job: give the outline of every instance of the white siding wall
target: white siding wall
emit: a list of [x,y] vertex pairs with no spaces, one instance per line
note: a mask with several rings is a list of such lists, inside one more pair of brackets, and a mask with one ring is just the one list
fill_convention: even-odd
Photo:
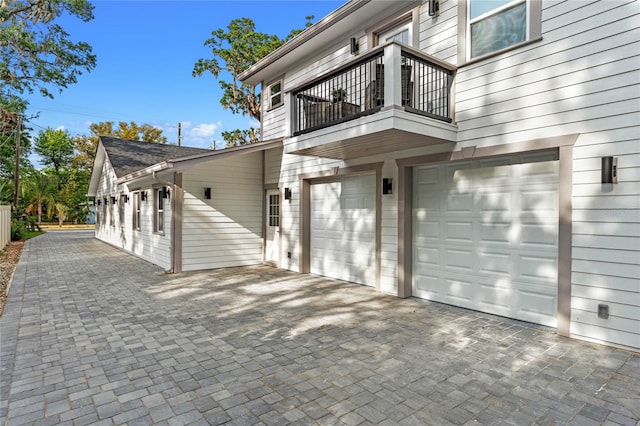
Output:
[[[262,262],[262,205],[263,199],[262,153],[257,152],[219,159],[200,164],[183,173],[184,204],[183,209],[183,220],[182,267],[185,271],[257,264]],[[211,187],[211,200],[204,200],[204,187]]]
[[[459,129],[458,146],[487,146],[574,133],[580,134],[574,149],[573,200],[572,322],[571,333],[577,337],[631,346],[640,347],[640,286],[637,281],[640,274],[640,123],[640,57],[639,2],[617,0],[596,2],[544,2],[542,16],[542,41],[460,69],[457,76],[456,119]],[[600,183],[600,158],[611,155],[619,157],[619,184],[606,186]],[[608,303],[611,316],[606,320],[597,318],[597,303]]]
[[283,151],[282,147],[278,148],[272,149],[265,151],[265,159],[264,184],[275,184],[279,183],[282,165],[282,159]]
[[[618,0],[589,2],[544,0],[542,14],[542,40],[460,68],[455,79],[455,122],[459,129],[457,149],[467,146],[492,146],[576,133],[580,134],[574,149],[572,201],[573,209],[572,310],[571,333],[576,337],[629,346],[640,347],[640,218],[640,29],[640,3],[632,0]],[[379,158],[365,158],[349,162],[283,154],[279,186],[292,188],[293,200],[282,205],[282,233],[283,267],[297,271],[299,262],[299,174],[384,160],[383,176],[398,179],[394,159],[433,153],[432,148],[402,152]],[[442,1],[438,18],[428,17],[426,4],[421,9],[419,42],[420,50],[452,63],[463,63],[457,56],[457,1]],[[397,194],[382,199],[382,291],[397,293]],[[285,91],[352,58],[343,42],[330,47],[285,75]],[[610,187],[600,184],[600,157],[611,155],[619,158],[619,183]],[[265,112],[264,131],[269,138],[287,136],[280,112]],[[608,303],[611,313],[609,320],[597,318],[597,303]],[[360,38],[361,51],[366,50],[366,39]],[[287,251],[292,252],[292,259],[287,259]],[[366,22],[368,28],[376,23]]]
[[[103,172],[97,190],[96,200],[102,200],[102,204],[96,207],[96,238],[122,249],[166,269],[171,267],[170,247],[171,241],[171,199],[165,201],[165,230],[164,234],[153,233],[154,199],[152,187],[141,188],[148,193],[148,200],[141,202],[141,227],[140,231],[133,230],[133,194],[121,185],[115,186],[116,177],[107,158],[103,166]],[[129,197],[129,201],[124,204],[124,223],[120,223],[118,202],[112,206],[110,196],[119,196],[126,193]],[[109,200],[109,204],[105,207],[104,202],[105,197]]]

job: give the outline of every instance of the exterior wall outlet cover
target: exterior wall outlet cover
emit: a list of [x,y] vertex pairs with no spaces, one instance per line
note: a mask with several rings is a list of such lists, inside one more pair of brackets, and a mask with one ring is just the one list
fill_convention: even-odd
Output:
[[609,315],[609,306],[605,304],[598,304],[598,317],[604,319],[608,319]]

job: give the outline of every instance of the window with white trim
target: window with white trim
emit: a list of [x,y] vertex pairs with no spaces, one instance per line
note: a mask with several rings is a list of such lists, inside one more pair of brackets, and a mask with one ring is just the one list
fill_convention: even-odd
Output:
[[118,198],[118,206],[119,226],[124,229],[125,221],[125,202],[126,196],[125,194],[121,194]]
[[154,226],[154,232],[159,233],[164,233],[164,223],[165,217],[164,213],[165,201],[166,187],[161,187],[154,190],[155,197]]
[[471,59],[499,51],[514,45],[527,41],[529,30],[529,0],[468,0],[468,26],[467,30],[468,38],[468,57]]
[[141,193],[142,192],[138,191],[133,193],[133,229],[137,231],[141,231]]
[[413,24],[411,20],[399,26],[397,26],[389,30],[382,33],[378,34],[378,40],[379,44],[383,44],[390,41],[396,41],[408,45],[412,45],[412,36]]
[[280,227],[280,194],[273,194],[269,196],[269,226],[274,227]]
[[283,100],[282,91],[283,81],[279,80],[268,86],[269,87],[268,91],[269,95],[269,110],[277,107],[283,105]]

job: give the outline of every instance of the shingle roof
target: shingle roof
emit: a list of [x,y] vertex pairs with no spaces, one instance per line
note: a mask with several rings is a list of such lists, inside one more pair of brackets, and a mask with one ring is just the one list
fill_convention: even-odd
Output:
[[211,150],[173,145],[160,144],[122,139],[111,137],[101,136],[100,140],[105,149],[110,162],[118,178],[167,160],[175,159],[210,152]]

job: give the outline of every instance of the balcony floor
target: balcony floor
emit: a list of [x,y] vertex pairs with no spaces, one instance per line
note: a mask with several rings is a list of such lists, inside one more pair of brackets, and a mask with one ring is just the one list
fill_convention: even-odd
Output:
[[404,111],[401,107],[389,107],[382,110],[378,113],[362,117],[309,133],[292,137],[285,141],[285,153],[345,160],[371,156],[409,149],[431,146],[437,144],[455,142],[457,137],[457,126],[430,118]]

